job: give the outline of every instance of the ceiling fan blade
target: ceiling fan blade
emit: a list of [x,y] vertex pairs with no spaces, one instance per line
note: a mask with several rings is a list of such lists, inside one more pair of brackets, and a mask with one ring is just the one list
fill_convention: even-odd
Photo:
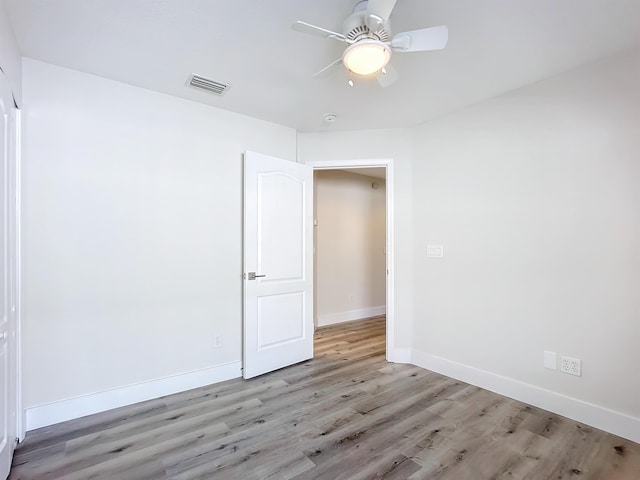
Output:
[[301,21],[297,21],[292,25],[292,29],[300,32],[305,33],[321,36],[325,38],[330,38],[341,41],[346,42],[346,37],[340,33],[336,32],[314,25]]
[[397,71],[391,64],[387,64],[382,71],[377,74],[376,78],[379,83],[381,87],[385,88],[391,85],[397,81],[399,77],[399,75]]
[[397,0],[368,0],[366,14],[366,23],[370,30],[374,32],[380,30],[389,18],[395,6]]
[[439,50],[445,48],[448,40],[448,28],[445,26],[434,27],[399,33],[392,38],[391,46],[395,52],[411,52],[420,51]]
[[335,71],[337,66],[342,64],[343,61],[341,57],[313,75],[314,78],[321,77],[325,77],[329,75]]

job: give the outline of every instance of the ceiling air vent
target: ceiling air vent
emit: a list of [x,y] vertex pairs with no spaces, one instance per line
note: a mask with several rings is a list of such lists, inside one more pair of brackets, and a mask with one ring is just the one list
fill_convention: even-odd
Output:
[[208,91],[217,95],[223,95],[230,86],[231,85],[226,84],[195,74],[191,74],[188,79],[187,85],[197,88]]

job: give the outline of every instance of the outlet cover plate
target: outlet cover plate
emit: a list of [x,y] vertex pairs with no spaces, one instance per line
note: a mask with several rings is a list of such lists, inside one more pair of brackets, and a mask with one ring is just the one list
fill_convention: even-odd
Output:
[[581,360],[579,359],[565,356],[561,356],[560,359],[561,372],[576,376],[581,376]]

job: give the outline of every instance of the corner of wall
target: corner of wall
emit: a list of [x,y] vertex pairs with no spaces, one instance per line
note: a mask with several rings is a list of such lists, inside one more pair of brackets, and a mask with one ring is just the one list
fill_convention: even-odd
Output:
[[640,419],[555,392],[443,358],[413,348],[410,354],[410,363],[420,367],[511,398],[549,411],[633,441],[640,443]]
[[7,78],[11,87],[15,104],[19,109],[22,105],[22,57],[19,50],[7,7],[4,1],[0,1],[0,73],[4,74]]

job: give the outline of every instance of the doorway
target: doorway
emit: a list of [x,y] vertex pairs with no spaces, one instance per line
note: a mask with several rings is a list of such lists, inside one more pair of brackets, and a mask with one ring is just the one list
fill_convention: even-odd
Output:
[[[383,253],[385,265],[383,273],[387,275],[384,290],[386,318],[386,361],[393,361],[394,329],[393,288],[393,250],[392,246],[393,234],[393,175],[391,158],[382,160],[323,161],[319,162],[310,162],[306,164],[313,167],[315,173],[323,171],[341,171],[358,172],[364,175],[377,174],[380,170],[384,171],[383,177],[385,184],[385,195],[384,204],[386,215]],[[371,188],[376,188],[374,179],[371,183]],[[349,300],[350,293],[344,292]],[[314,268],[315,273],[319,270]],[[314,255],[315,260],[318,255]],[[313,294],[317,297],[317,292]]]
[[[386,274],[385,294],[386,314],[384,321],[385,338],[383,342],[386,361],[397,361],[394,338],[393,171],[392,160],[361,160],[302,164],[247,151],[244,158],[243,293],[243,375],[246,379],[312,358],[314,337],[313,300],[313,261],[313,172],[321,169],[384,168],[386,180],[385,198],[386,222],[385,246]],[[287,286],[287,292],[273,289]],[[291,240],[286,244],[278,239]]]

